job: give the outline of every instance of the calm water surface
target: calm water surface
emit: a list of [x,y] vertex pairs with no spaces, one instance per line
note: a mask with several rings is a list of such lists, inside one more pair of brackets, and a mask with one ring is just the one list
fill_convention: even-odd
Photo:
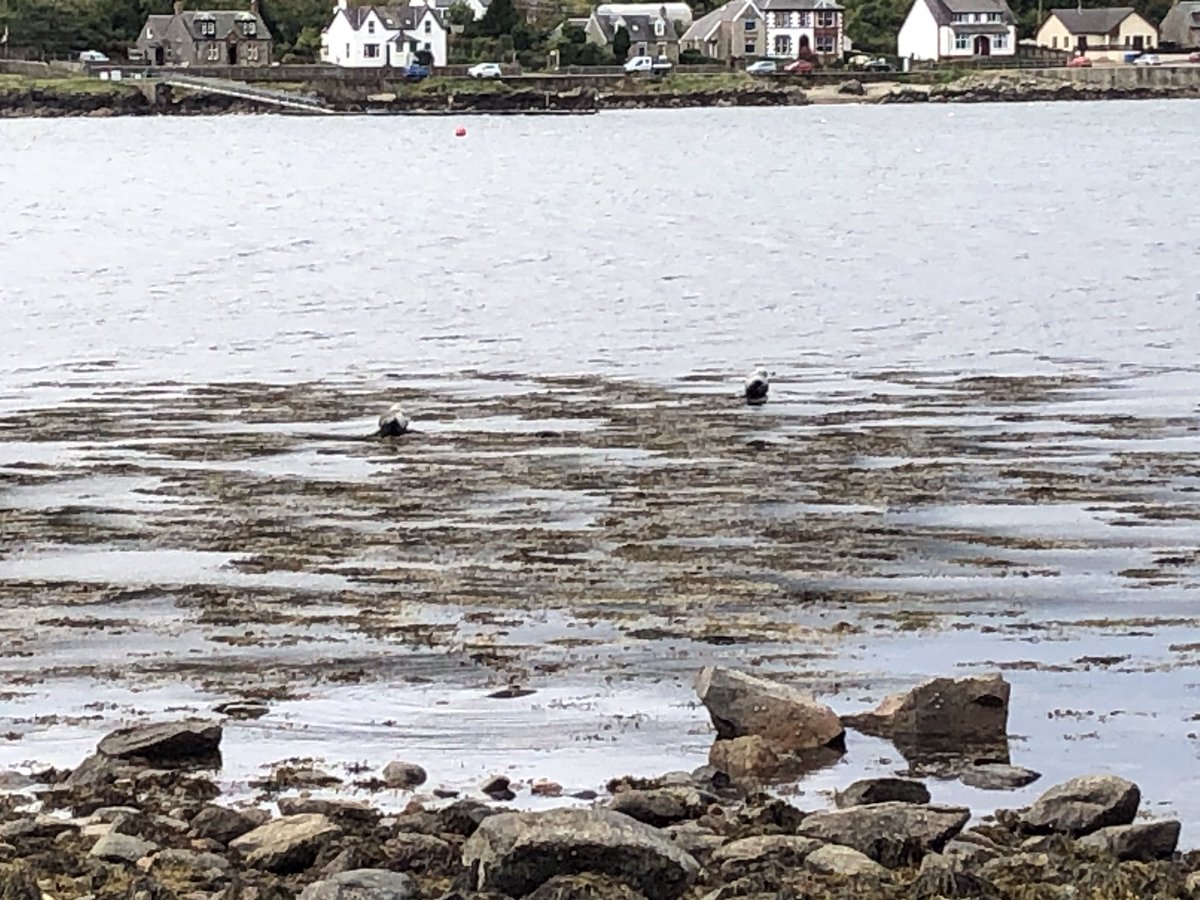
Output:
[[[1030,466],[1068,453],[1083,473],[1159,453],[1192,492],[1199,444],[1200,227],[1187,177],[1200,138],[1200,102],[609,112],[592,118],[467,118],[469,137],[456,139],[453,119],[280,117],[0,122],[0,411],[11,416],[106,388],[169,379],[187,384],[305,381],[384,386],[390,372],[442,384],[470,383],[471,373],[577,374],[639,379],[686,390],[688,375],[736,376],[761,360],[780,373],[773,416],[809,416],[835,403],[867,403],[889,372],[921,379],[924,385],[981,372],[1094,378],[1103,387],[1027,409],[1049,418],[1020,426]],[[902,559],[879,583],[997,601],[1019,600],[1031,621],[1113,614],[1134,597],[1141,613],[1176,616],[1185,622],[1169,637],[1148,641],[1136,630],[1097,639],[1138,672],[1090,671],[1072,663],[1096,650],[1085,627],[1014,647],[1011,636],[976,630],[898,632],[848,642],[824,674],[853,681],[854,672],[884,672],[900,686],[962,663],[1033,660],[1012,670],[1014,760],[1047,772],[1033,791],[1086,768],[1116,769],[1147,785],[1148,802],[1200,823],[1200,779],[1189,721],[1200,701],[1195,658],[1178,666],[1166,644],[1195,642],[1195,578],[1141,593],[1114,574],[1166,548],[1177,555],[1198,543],[1194,520],[1159,523],[1155,530],[1113,529],[1110,514],[1063,506],[962,504],[895,511],[893,522],[1057,540],[1077,536],[1085,545],[1031,561],[1061,569],[1061,578],[954,579],[933,566],[904,571]],[[588,785],[633,768],[698,764],[710,739],[683,678],[608,691],[599,677],[547,684],[541,695],[502,711],[437,684],[430,695],[382,697],[368,686],[278,705],[277,715],[298,725],[283,735],[260,725],[235,726],[228,757],[242,777],[256,766],[299,751],[354,758],[367,750],[381,763],[395,746],[379,722],[398,715],[411,722],[417,760],[454,757],[466,784],[498,764],[518,759],[521,773]],[[0,744],[0,764],[39,760],[73,764],[110,722],[34,727],[44,712],[120,709],[131,693],[121,685],[70,678],[22,697],[0,721],[26,740]],[[20,534],[0,546],[0,578],[62,577],[61,558],[72,554],[93,579],[155,582],[191,565],[217,569],[227,558],[151,546],[90,558],[69,545],[61,555],[26,553]],[[121,659],[129,639],[88,636],[5,663],[5,671]],[[996,409],[923,409],[907,426],[962,429],[958,453],[969,460],[981,435],[1004,435]],[[205,653],[170,604],[91,611],[143,624],[169,652]],[[75,497],[68,485],[0,487],[0,513],[81,502],[117,504],[93,479]],[[0,470],[30,461],[76,463],[72,446],[0,434]],[[1089,439],[1079,416],[1153,416],[1176,425]],[[209,702],[201,685],[137,689],[142,709]],[[635,652],[605,631],[634,669],[689,673],[697,658],[654,660],[655,646]],[[850,754],[853,771],[886,771],[893,764],[883,742],[856,741]],[[929,461],[921,444],[884,458],[867,453],[853,464],[881,469]],[[371,465],[323,457],[312,477],[371,478]],[[39,611],[0,602],[0,616],[36,629]],[[589,744],[598,716],[617,723],[612,738]],[[892,397],[926,390],[898,376],[887,384]],[[159,499],[120,498],[134,519]],[[1006,800],[937,793],[987,809]],[[815,777],[816,789],[848,781],[846,771]],[[534,642],[557,632],[553,622],[532,625]],[[842,709],[870,699],[847,688]],[[1156,498],[1179,504],[1182,486]]]

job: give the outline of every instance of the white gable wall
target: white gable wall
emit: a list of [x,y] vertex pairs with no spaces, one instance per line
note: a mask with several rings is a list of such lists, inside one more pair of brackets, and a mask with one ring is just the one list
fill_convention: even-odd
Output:
[[940,28],[925,0],[915,0],[898,34],[897,50],[900,57],[909,57],[915,60],[936,60],[939,56],[939,31],[950,32],[948,28]]
[[433,55],[433,66],[446,66],[448,53],[446,29],[431,10],[426,7],[418,19],[415,29],[402,33],[397,29],[388,29],[373,9],[367,15],[357,30],[352,27],[348,18],[340,9],[336,10],[332,21],[322,34],[321,58],[323,62],[345,67],[365,68],[404,67],[415,62],[415,51],[425,49]]

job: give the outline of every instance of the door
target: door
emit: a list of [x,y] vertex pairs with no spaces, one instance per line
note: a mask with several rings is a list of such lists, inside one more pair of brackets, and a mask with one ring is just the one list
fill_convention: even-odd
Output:
[[156,47],[154,50],[154,64],[157,66],[163,66],[165,61],[165,52],[163,47]]
[[976,56],[989,56],[991,48],[991,41],[989,37],[985,35],[981,35],[975,38],[974,47],[974,52]]
[[1142,51],[1144,48],[1144,38],[1141,34],[1133,37],[1132,42],[1133,49],[1137,51]]
[[233,42],[230,42],[227,47],[227,61],[230,66],[237,65],[237,44]]

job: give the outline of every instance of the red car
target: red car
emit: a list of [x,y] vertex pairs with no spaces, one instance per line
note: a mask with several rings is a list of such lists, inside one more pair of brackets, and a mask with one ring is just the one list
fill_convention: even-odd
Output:
[[1076,56],[1069,60],[1067,64],[1068,67],[1092,67],[1092,61],[1088,58],[1084,56]]
[[1200,52],[1192,53],[1188,58],[1188,62],[1195,63],[1200,63]]
[[814,67],[811,61],[804,59],[797,59],[784,67],[783,72],[791,74],[801,74],[799,75],[810,74],[813,72]]

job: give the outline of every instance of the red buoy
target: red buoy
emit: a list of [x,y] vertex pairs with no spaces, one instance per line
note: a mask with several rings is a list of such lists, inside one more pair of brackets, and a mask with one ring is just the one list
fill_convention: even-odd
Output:
[[465,127],[460,126],[455,129],[455,137],[464,137],[467,135],[467,131]]

